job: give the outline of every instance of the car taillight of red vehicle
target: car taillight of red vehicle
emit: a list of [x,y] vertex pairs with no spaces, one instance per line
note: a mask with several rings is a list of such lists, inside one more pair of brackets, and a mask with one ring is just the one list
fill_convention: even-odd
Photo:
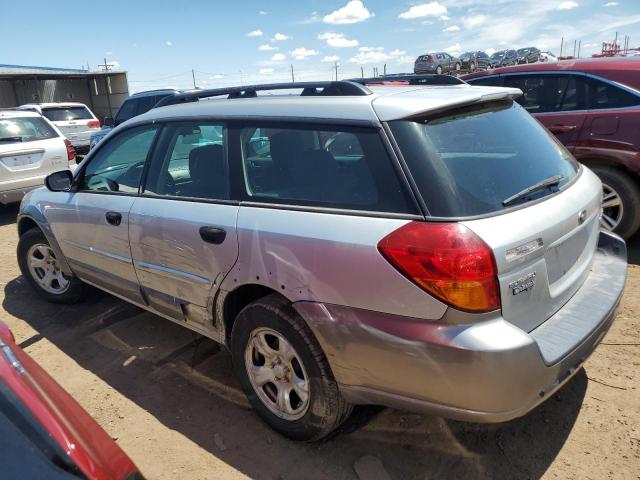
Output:
[[494,256],[489,246],[464,225],[457,223],[430,223],[413,221],[390,233],[378,243],[378,250],[389,262],[411,281],[432,295],[455,308],[471,312],[487,312],[500,308],[500,293]]
[[143,479],[135,465],[113,440],[79,404],[64,390],[30,357],[16,345],[11,331],[0,321],[0,432],[7,448],[0,449],[0,478],[85,478],[93,480],[139,480]]
[[75,149],[72,145],[68,139],[64,139],[64,142],[66,146],[68,160],[71,161],[75,159],[76,155]]
[[87,127],[92,128],[100,128],[100,121],[98,120],[92,120],[87,122]]

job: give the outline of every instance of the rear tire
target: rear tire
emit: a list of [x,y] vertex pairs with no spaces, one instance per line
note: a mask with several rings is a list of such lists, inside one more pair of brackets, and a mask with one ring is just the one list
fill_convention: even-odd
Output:
[[327,436],[345,421],[352,411],[352,406],[343,399],[325,356],[308,326],[285,299],[275,294],[263,298],[246,306],[238,315],[232,331],[231,346],[234,368],[249,402],[260,417],[276,431],[294,440],[315,441]]
[[461,67],[460,63],[456,63],[454,67],[456,71],[458,71],[462,68]]
[[79,302],[84,298],[85,285],[76,276],[69,276],[61,272],[60,264],[43,233],[38,228],[33,228],[22,234],[19,240],[17,250],[18,263],[23,276],[39,295],[49,302],[67,304]]
[[[640,189],[637,182],[629,174],[609,166],[594,166],[590,168],[598,175],[602,182],[605,198],[603,198],[603,219],[602,226],[627,239],[633,235],[640,227]],[[618,224],[613,225],[612,219]]]

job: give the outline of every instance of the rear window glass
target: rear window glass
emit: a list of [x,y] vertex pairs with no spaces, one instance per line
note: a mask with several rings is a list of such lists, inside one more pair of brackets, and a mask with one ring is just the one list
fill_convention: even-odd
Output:
[[[578,166],[567,150],[518,104],[510,101],[486,103],[482,105],[458,109],[438,116],[417,121],[390,121],[391,128],[431,215],[441,217],[462,217],[496,212],[520,203],[540,198],[560,189],[576,175]],[[504,203],[509,198],[538,183],[556,176],[562,177],[557,184],[538,190],[517,200]]]
[[67,108],[58,107],[54,108],[42,108],[42,114],[51,121],[68,121],[88,119],[93,119],[93,117],[86,107],[69,107]]
[[0,144],[17,143],[41,140],[57,137],[58,136],[54,129],[44,120],[38,117],[18,117],[16,118],[4,118],[0,119]]
[[241,129],[241,135],[246,194],[252,200],[273,203],[383,212],[406,213],[417,213],[398,178],[391,159],[377,131],[365,128],[345,128],[335,129],[331,127],[287,128],[277,125],[257,125]]

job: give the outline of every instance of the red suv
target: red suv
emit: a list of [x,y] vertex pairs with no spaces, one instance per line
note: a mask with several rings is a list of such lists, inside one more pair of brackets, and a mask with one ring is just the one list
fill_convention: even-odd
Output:
[[624,58],[607,58],[563,61],[552,63],[540,63],[514,66],[473,73],[461,78],[473,85],[509,86],[521,89],[524,94],[516,100],[562,141],[578,160],[598,174],[603,183],[603,207],[602,226],[628,239],[640,226],[640,59]]

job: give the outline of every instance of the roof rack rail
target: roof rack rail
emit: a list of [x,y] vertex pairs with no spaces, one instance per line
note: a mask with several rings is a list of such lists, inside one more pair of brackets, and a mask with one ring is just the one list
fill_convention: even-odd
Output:
[[457,77],[451,75],[435,74],[416,75],[416,74],[392,74],[383,76],[364,78],[354,78],[349,80],[352,82],[359,83],[363,85],[382,85],[396,82],[411,85],[452,85],[465,84],[466,82]]
[[302,89],[300,96],[364,96],[372,93],[367,87],[360,83],[355,83],[351,81],[326,81],[324,82],[306,82],[284,83],[264,84],[201,90],[193,90],[162,99],[154,108],[169,105],[193,102],[199,101],[201,99],[227,95],[228,99],[257,97],[257,91],[298,89]]

